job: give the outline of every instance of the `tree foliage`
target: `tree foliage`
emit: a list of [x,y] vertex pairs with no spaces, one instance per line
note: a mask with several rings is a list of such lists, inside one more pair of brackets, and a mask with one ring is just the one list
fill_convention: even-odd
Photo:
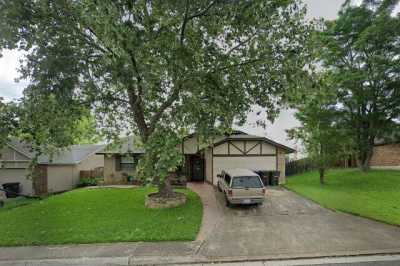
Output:
[[310,159],[314,167],[318,169],[320,176],[320,183],[324,185],[326,170],[334,165],[341,157],[348,157],[351,153],[351,140],[347,136],[347,129],[342,127],[341,114],[337,109],[337,97],[335,89],[333,89],[329,77],[322,74],[312,74],[307,92],[307,96],[299,99],[296,104],[297,111],[295,116],[302,125],[287,131],[290,138],[300,140],[306,150],[308,159]]
[[81,119],[76,121],[76,129],[74,130],[75,136],[73,139],[73,143],[76,144],[95,144],[100,142],[104,139],[100,131],[100,129],[98,129],[97,124],[95,118],[90,112],[89,110],[88,110],[86,115],[82,115]]
[[[18,126],[17,111],[16,113],[17,108],[16,104],[12,103],[8,103],[3,100],[4,99],[0,97],[0,151],[5,145],[10,136],[12,136],[15,132],[17,130]],[[0,154],[0,160],[1,158],[1,152]]]
[[334,88],[337,93],[337,109],[341,113],[342,127],[347,129],[348,137],[353,140],[359,166],[365,170],[369,168],[369,162],[372,155],[374,142],[378,138],[383,138],[398,129],[395,122],[400,116],[400,15],[393,16],[393,8],[399,1],[386,0],[382,1],[365,1],[359,6],[351,6],[349,0],[344,4],[337,20],[326,23],[324,29],[317,39],[316,45],[320,52],[319,56],[324,68],[333,80]]
[[[167,132],[168,138],[177,139],[184,133],[195,130],[203,137],[231,128],[233,121],[243,123],[252,104],[267,108],[268,118],[273,118],[278,110],[278,104],[285,99],[285,92],[299,84],[295,83],[308,60],[306,46],[309,30],[304,21],[305,10],[297,0],[273,0],[235,1],[213,0],[194,1],[190,0],[140,0],[130,1],[116,0],[52,1],[0,0],[0,47],[11,49],[18,48],[28,52],[21,70],[22,76],[31,80],[31,84],[25,91],[24,101],[31,119],[30,131],[38,141],[57,143],[63,147],[73,140],[74,125],[84,114],[84,110],[91,109],[96,115],[96,120],[108,138],[117,137],[123,132],[139,134],[147,149],[146,156],[156,166],[158,159],[165,162],[170,152],[170,143],[162,133]],[[156,156],[153,143],[165,144]],[[178,160],[171,159],[165,169],[175,167]],[[154,174],[153,170],[144,174]]]

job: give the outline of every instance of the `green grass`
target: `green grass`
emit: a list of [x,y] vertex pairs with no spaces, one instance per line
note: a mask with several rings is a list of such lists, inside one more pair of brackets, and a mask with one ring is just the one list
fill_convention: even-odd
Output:
[[17,198],[8,199],[4,202],[4,206],[1,208],[0,209],[0,213],[3,212],[7,211],[14,208],[24,206],[32,203],[38,201],[38,199],[30,198],[26,198],[21,197]]
[[173,241],[194,240],[199,230],[202,218],[202,204],[198,195],[189,190],[180,190],[188,195],[188,202],[180,207],[168,209],[147,209],[144,205],[145,196],[155,190],[148,188],[122,189],[109,188],[103,189],[80,189],[50,197],[24,206],[7,209],[0,212],[0,246],[35,245],[41,245],[75,243],[95,243],[137,241]]
[[400,225],[400,171],[388,170],[374,170],[364,173],[356,169],[335,169],[327,172],[326,179],[326,184],[321,186],[319,183],[319,176],[317,172],[310,172],[288,178],[286,186],[288,189],[292,190],[305,197],[315,201],[325,207],[366,217],[393,224]]

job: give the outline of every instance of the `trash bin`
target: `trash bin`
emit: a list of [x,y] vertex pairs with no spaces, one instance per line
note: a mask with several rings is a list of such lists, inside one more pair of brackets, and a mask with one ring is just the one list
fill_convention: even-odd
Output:
[[265,186],[269,186],[270,184],[270,171],[255,171],[260,177],[264,185]]
[[18,182],[14,182],[12,183],[4,183],[2,186],[6,193],[6,197],[9,198],[13,198],[17,197],[20,192],[20,183]]
[[278,186],[279,184],[280,171],[274,171],[272,172],[271,181],[271,185],[274,186]]

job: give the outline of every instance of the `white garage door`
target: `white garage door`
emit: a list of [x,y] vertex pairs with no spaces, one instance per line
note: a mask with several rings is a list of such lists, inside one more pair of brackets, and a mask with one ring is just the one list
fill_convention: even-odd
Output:
[[217,174],[220,174],[222,170],[232,168],[245,168],[255,170],[276,170],[276,156],[237,156],[233,157],[213,157],[213,172],[214,176],[213,181],[216,186],[217,180]]

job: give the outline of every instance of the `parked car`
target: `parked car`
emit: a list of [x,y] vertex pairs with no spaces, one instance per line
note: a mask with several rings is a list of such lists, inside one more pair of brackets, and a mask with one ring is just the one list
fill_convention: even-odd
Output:
[[238,169],[228,169],[223,171],[218,175],[218,179],[217,186],[219,190],[224,193],[226,201],[226,205],[229,206],[232,204],[256,204],[260,205],[264,202],[265,198],[265,188],[261,179],[259,175],[248,169]]

